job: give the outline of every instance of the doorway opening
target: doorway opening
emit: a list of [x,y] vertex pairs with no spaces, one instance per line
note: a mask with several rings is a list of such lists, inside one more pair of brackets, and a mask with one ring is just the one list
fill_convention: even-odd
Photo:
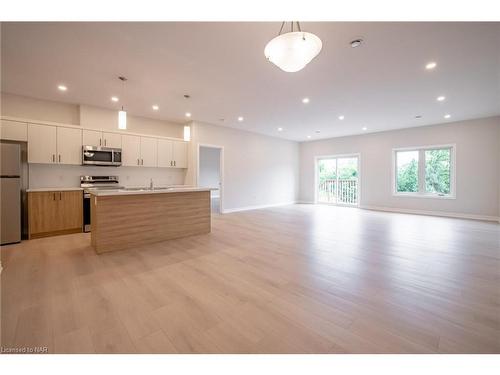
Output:
[[359,155],[356,154],[352,155],[330,156],[316,157],[316,172],[315,203],[354,206],[359,206],[360,196],[360,172]]
[[213,189],[210,193],[211,197],[211,210],[212,214],[221,214],[223,211],[223,147],[219,146],[199,144],[198,147],[198,185],[202,187],[209,187]]

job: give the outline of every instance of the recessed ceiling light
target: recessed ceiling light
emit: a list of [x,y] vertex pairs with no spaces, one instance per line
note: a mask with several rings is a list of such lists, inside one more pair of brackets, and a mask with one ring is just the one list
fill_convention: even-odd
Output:
[[449,114],[448,114],[444,115],[445,120],[446,119],[448,119],[452,116]]
[[431,70],[435,68],[437,65],[437,63],[435,62],[430,62],[428,63],[427,63],[425,67],[427,70]]
[[186,112],[185,115],[185,116],[189,118],[190,116],[191,118],[191,113],[190,112]]
[[310,102],[310,99],[306,97],[302,99],[302,101],[305,105],[306,104]]
[[311,137],[311,135],[308,135],[307,138],[310,139]]
[[361,45],[363,42],[364,41],[360,38],[356,39],[355,39],[350,42],[350,46],[353,48],[357,48],[357,47],[361,46]]
[[322,132],[320,130],[316,130],[315,132],[316,134],[320,134]]
[[422,115],[417,115],[416,114],[415,119],[421,119],[422,117]]
[[280,132],[284,130],[282,129],[284,128],[280,127],[276,129]]
[[58,89],[61,91],[67,91],[67,86],[63,85],[58,85]]
[[338,116],[339,121],[340,120],[344,120],[345,116],[343,115],[339,115],[341,116]]
[[111,99],[111,101],[116,102],[120,101],[119,100],[119,98],[115,96],[112,96]]
[[438,101],[443,101],[447,98],[444,96],[439,96],[435,99]]
[[152,109],[156,111],[159,110],[159,106],[157,105],[152,105]]
[[362,127],[362,130],[365,131],[367,130],[367,127]]
[[241,116],[239,117],[238,118],[237,120],[240,122],[243,122],[244,118]]

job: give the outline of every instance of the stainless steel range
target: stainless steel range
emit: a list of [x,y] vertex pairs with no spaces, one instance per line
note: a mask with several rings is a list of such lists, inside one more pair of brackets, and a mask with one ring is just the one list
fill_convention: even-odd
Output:
[[118,176],[80,176],[80,186],[84,188],[83,201],[83,214],[84,232],[90,232],[91,230],[90,200],[90,191],[95,190],[111,190],[123,188],[119,183]]

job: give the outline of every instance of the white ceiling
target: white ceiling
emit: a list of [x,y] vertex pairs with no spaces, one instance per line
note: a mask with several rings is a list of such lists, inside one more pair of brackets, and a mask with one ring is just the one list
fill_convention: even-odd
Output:
[[[2,23],[2,91],[45,99],[118,109],[123,101],[130,114],[185,123],[184,112],[191,111],[193,119],[299,141],[340,136],[363,133],[361,128],[365,126],[372,132],[496,115],[500,115],[500,23],[340,23],[336,22],[302,23],[302,29],[317,34],[323,42],[323,51],[305,69],[296,73],[285,73],[267,61],[263,53],[266,43],[278,33],[281,23]],[[349,41],[360,36],[366,41],[360,48],[350,48]],[[438,65],[434,71],[427,71],[424,64],[435,60]],[[128,79],[124,93],[117,75],[125,75]],[[57,90],[58,83],[65,83],[69,90],[64,93]],[[122,101],[117,104],[110,101],[111,95],[118,95]],[[444,103],[435,101],[438,95],[446,95]],[[155,113],[150,107],[157,103],[161,109]],[[300,101],[305,97],[311,98],[307,106]],[[453,115],[448,121],[442,117],[447,113]],[[192,95],[188,101],[182,97],[185,93]],[[237,122],[237,116],[244,116],[244,122]],[[338,120],[338,115],[345,115],[345,121]],[[422,119],[416,120],[414,115],[423,115]]]

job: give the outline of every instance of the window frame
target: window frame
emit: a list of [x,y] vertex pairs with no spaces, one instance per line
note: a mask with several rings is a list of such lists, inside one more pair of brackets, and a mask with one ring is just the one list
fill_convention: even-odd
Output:
[[[401,197],[445,199],[456,199],[456,144],[441,144],[437,145],[433,145],[412,147],[392,148],[392,164],[391,168],[392,172],[392,195],[396,197]],[[425,191],[425,174],[426,170],[425,159],[425,151],[432,150],[434,149],[450,149],[450,193],[445,195],[440,193],[431,193]],[[397,192],[397,153],[402,151],[418,151],[419,155],[418,166],[418,192]]]

